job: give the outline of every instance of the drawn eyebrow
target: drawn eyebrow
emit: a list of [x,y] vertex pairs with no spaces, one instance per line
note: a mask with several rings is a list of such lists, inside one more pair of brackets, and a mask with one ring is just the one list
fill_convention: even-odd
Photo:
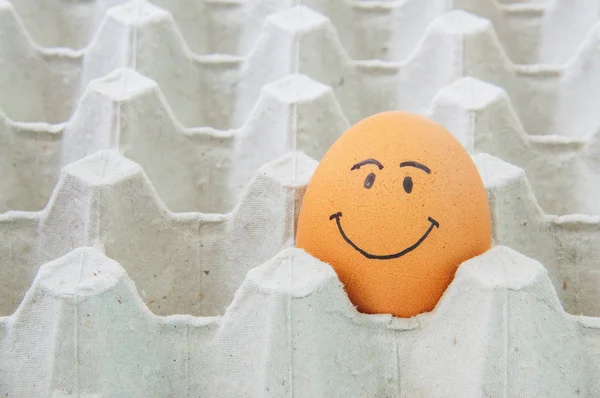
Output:
[[422,170],[429,174],[431,173],[431,170],[426,166],[420,163],[413,161],[406,161],[401,163],[400,162],[400,167],[414,167]]
[[383,165],[378,161],[374,159],[370,158],[359,162],[352,166],[351,171],[357,169],[358,169],[362,166],[368,164],[372,164],[377,165],[377,166],[380,170],[383,169]]

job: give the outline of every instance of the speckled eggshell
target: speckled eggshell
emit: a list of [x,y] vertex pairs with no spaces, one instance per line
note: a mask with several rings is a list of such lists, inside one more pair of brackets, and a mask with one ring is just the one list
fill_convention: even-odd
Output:
[[[424,117],[402,112],[385,112],[364,119],[345,132],[325,154],[308,185],[300,212],[296,240],[297,246],[333,266],[352,301],[362,313],[390,313],[399,317],[410,317],[433,309],[452,280],[459,265],[466,260],[483,253],[491,246],[491,220],[485,189],[477,169],[466,150],[446,129]],[[381,166],[373,162],[355,166],[366,159],[376,160]]]

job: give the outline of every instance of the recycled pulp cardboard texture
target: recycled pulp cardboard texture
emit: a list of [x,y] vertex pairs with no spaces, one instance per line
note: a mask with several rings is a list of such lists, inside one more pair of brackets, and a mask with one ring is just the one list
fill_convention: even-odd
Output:
[[[311,8],[330,18],[350,56],[355,59],[401,60],[412,52],[423,35],[427,26],[433,19],[454,9],[461,9],[488,19],[493,23],[503,46],[511,59],[517,63],[564,63],[570,59],[585,36],[597,21],[600,8],[597,0],[574,3],[560,0],[516,1],[476,0],[430,0],[425,8],[419,0],[391,1],[306,0],[298,1],[264,0],[238,1],[192,0],[182,1],[156,0],[152,3],[170,12],[191,51],[198,54],[210,54],[214,53],[243,55],[250,52],[264,21],[270,14],[301,4]],[[107,10],[128,0],[95,1],[79,3],[60,0],[40,1],[20,0],[12,3],[25,27],[35,42],[44,47],[65,47],[79,49],[86,47],[93,39]]]
[[[2,158],[22,166],[16,167],[5,163],[8,179],[3,180],[4,208],[30,201],[32,209],[45,207],[48,200],[42,190],[52,191],[62,157],[76,159],[100,149],[118,146],[125,155],[141,164],[167,207],[173,211],[192,210],[227,212],[235,206],[256,169],[263,163],[276,159],[293,147],[318,158],[348,125],[330,89],[301,75],[289,77],[265,87],[251,118],[238,130],[186,129],[177,124],[155,84],[129,70],[120,70],[90,86],[75,117],[57,133],[36,131],[30,126],[11,125],[14,134]],[[525,168],[535,194],[546,208],[562,210],[585,208],[593,212],[597,197],[595,169],[587,166],[598,162],[598,151],[594,151],[596,136],[585,139],[564,139],[560,137],[538,137],[525,134],[502,90],[467,77],[441,91],[430,106],[430,115],[455,133],[469,149],[493,153]],[[572,304],[581,283],[595,283],[596,278],[588,279],[576,276],[580,269],[591,271],[596,269],[599,224],[597,216],[571,215],[559,217],[547,215],[536,206],[527,186],[521,195],[507,190],[506,209],[501,221],[508,225],[499,236],[499,241],[541,261],[548,268],[557,263],[578,271],[568,279],[552,278],[567,309],[590,314],[588,305]],[[517,211],[514,197],[526,197],[524,215]],[[583,295],[583,300],[595,301],[597,296]],[[49,163],[42,162],[44,153],[48,154]],[[44,256],[42,263],[53,258]],[[118,145],[109,142],[118,139]],[[22,294],[25,286],[17,290]]]
[[[122,264],[138,285],[144,302],[157,314],[188,313],[196,315],[215,315],[225,308],[246,271],[270,258],[283,248],[293,245],[294,227],[304,188],[316,166],[315,161],[300,153],[291,153],[260,168],[234,210],[228,214],[173,213],[165,207],[140,166],[114,151],[102,151],[74,163],[65,168],[48,206],[40,212],[9,212],[0,216],[0,257],[7,266],[1,267],[4,294],[0,300],[1,314],[8,315],[16,309],[40,265],[63,255],[80,246],[97,247]],[[571,313],[599,317],[600,274],[597,266],[599,217],[573,215],[560,217],[547,215],[537,205],[523,170],[485,154],[473,157],[487,189],[492,217],[494,243],[508,246],[543,262],[566,310]],[[241,264],[249,264],[236,273]]]
[[6,170],[6,179],[0,182],[3,194],[0,198],[0,211],[13,210],[38,210],[44,207],[56,183],[62,166],[103,149],[116,149],[129,158],[141,164],[169,209],[176,211],[228,212],[234,207],[246,186],[258,168],[267,162],[276,159],[295,147],[316,158],[320,158],[328,146],[349,126],[332,94],[330,89],[303,76],[290,76],[264,87],[260,97],[246,122],[239,129],[219,130],[208,127],[187,129],[178,122],[161,92],[154,82],[128,69],[122,69],[90,84],[75,114],[67,124],[48,127],[8,122],[0,127],[4,146],[0,146],[2,170]]
[[303,155],[287,155],[259,169],[236,207],[228,214],[173,213],[163,204],[140,166],[112,151],[100,151],[66,167],[46,208],[38,212],[10,212],[0,215],[0,255],[3,265],[0,269],[0,289],[3,293],[0,299],[0,315],[10,314],[16,309],[41,264],[59,257],[80,246],[96,247],[123,264],[139,288],[143,301],[157,314],[187,313],[201,315],[222,313],[249,269],[271,258],[283,247],[293,246],[294,226],[301,200],[301,194],[316,165],[315,161]]
[[[186,129],[179,124],[156,84],[130,70],[122,69],[90,84],[76,112],[68,123],[52,126],[4,121],[2,139],[4,178],[1,183],[5,188],[0,203],[0,209],[36,210],[44,207],[56,182],[61,166],[100,149],[117,148],[127,156],[139,162],[146,170],[163,200],[173,210],[196,210],[200,205],[203,211],[222,212],[231,209],[254,172],[259,166],[282,155],[290,148],[296,148],[318,159],[335,139],[349,126],[331,89],[302,75],[293,75],[265,86],[248,119],[239,129],[217,130],[210,128]],[[598,184],[598,143],[597,134],[581,138],[527,135],[504,91],[497,87],[469,78],[464,78],[442,89],[427,108],[430,116],[447,127],[472,151],[491,153],[522,167],[527,171],[538,199],[546,212],[557,214],[582,213],[598,213],[597,191],[592,188]],[[157,152],[161,153],[159,162],[155,161]]]
[[151,313],[140,299],[135,286],[118,263],[92,248],[81,247],[42,267],[19,309],[12,316],[0,319],[0,352],[3,358],[0,368],[0,388],[11,396],[290,396],[308,397],[323,396],[475,397],[480,396],[597,396],[600,392],[599,378],[600,323],[597,318],[577,317],[564,313],[542,265],[504,246],[497,246],[485,254],[464,263],[434,311],[411,319],[392,318],[388,315],[365,315],[357,312],[347,298],[333,268],[298,249],[290,248],[249,272],[223,316],[198,318],[187,315],[160,317]]
[[[37,47],[14,11],[33,10],[25,0],[14,7],[0,0],[0,84],[2,181],[0,211],[17,210],[0,215],[2,290],[0,328],[0,392],[29,396],[96,396],[235,395],[366,396],[515,396],[599,396],[598,323],[599,310],[598,216],[548,214],[597,213],[595,182],[597,115],[597,1],[575,6],[559,1],[525,5],[488,2],[454,4],[493,20],[498,36],[488,21],[460,11],[448,13],[448,3],[419,12],[418,2],[320,2],[318,8],[333,21],[303,6],[273,14],[267,3],[206,2],[207,29],[222,35],[204,47],[192,24],[180,21],[186,7],[168,6],[181,26],[163,9],[141,1],[95,12],[113,3],[48,4],[70,22],[93,18],[92,29],[71,49]],[[453,131],[471,151],[488,151],[524,168],[545,212],[539,208],[522,170],[486,155],[474,157],[487,187],[494,220],[494,240],[543,262],[553,289],[538,264],[503,247],[470,262],[477,269],[464,281],[462,270],[436,310],[411,321],[356,314],[327,266],[288,247],[292,244],[294,218],[315,162],[302,154],[282,157],[287,150],[300,149],[316,159],[351,122],[386,108],[426,112]],[[66,255],[40,271],[28,295],[22,299],[41,264]],[[223,317],[157,316],[178,313],[220,315],[229,304]],[[554,62],[558,66],[516,66],[513,62]],[[118,261],[138,287],[135,295],[121,268],[106,256]],[[281,259],[291,258],[293,275],[281,268]],[[61,43],[60,35],[49,34],[47,47]],[[352,35],[342,22],[355,14]],[[200,55],[221,49],[234,55]],[[386,43],[367,50],[364,41]],[[22,19],[31,27],[39,14]],[[44,22],[34,40],[49,31]],[[224,214],[182,213],[199,210]],[[355,61],[376,56],[383,61]],[[250,23],[265,17],[265,25]]]
[[490,153],[525,169],[537,199],[544,210],[552,214],[571,214],[575,213],[600,214],[598,191],[594,188],[599,182],[599,131],[582,137],[568,137],[557,135],[538,135],[528,134],[521,123],[505,91],[498,87],[472,78],[464,78],[440,90],[434,99],[428,111],[429,116],[438,121],[457,136],[470,152]]
[[[41,49],[32,45],[9,2],[0,5],[0,15],[6,28],[0,59],[6,59],[0,79],[6,78],[0,94],[0,104],[7,118],[1,119],[4,183],[10,187],[0,200],[0,211],[43,209],[55,185],[60,168],[99,149],[117,149],[143,166],[168,207],[176,211],[200,210],[211,212],[229,212],[257,167],[291,149],[300,149],[317,160],[350,123],[372,113],[395,108],[424,113],[434,107],[433,118],[450,128],[472,150],[492,153],[526,169],[544,211],[555,214],[599,212],[595,189],[588,188],[597,185],[597,120],[594,109],[598,75],[595,71],[597,29],[593,27],[570,62],[562,66],[515,66],[506,59],[489,22],[457,10],[433,20],[416,51],[403,62],[351,61],[325,17],[300,6],[269,16],[249,56],[194,56],[187,49],[169,13],[146,2],[132,2],[110,9],[91,44],[85,50]],[[101,76],[124,64],[155,78],[158,84],[130,70],[120,69],[85,86],[93,76]],[[505,96],[499,88],[467,78],[451,84],[463,74],[477,75],[505,87]],[[303,75],[285,76],[298,70],[332,86],[312,83]],[[529,8],[510,6],[515,19]],[[184,129],[183,125],[211,125]],[[146,137],[160,134],[154,141]],[[160,162],[155,158],[160,147]]]
[[[4,1],[0,10],[5,39],[0,54],[0,59],[7,60],[0,87],[12,87],[0,96],[0,106],[11,120],[59,123],[68,119],[88,82],[120,67],[129,67],[156,81],[163,91],[178,119],[187,127],[209,125],[220,129],[240,126],[247,117],[263,86],[290,74],[301,73],[333,88],[350,122],[355,122],[368,115],[386,109],[401,108],[414,111],[424,110],[440,87],[464,76],[472,76],[504,87],[510,96],[523,123],[529,133],[580,136],[594,132],[599,126],[592,109],[600,94],[596,64],[600,58],[597,52],[598,24],[587,24],[586,35],[569,49],[577,48],[571,58],[556,66],[526,66],[514,64],[506,54],[489,20],[461,11],[444,13],[430,21],[413,50],[398,60],[355,60],[346,51],[335,28],[325,16],[304,6],[298,6],[267,16],[249,52],[243,55],[199,54],[191,52],[171,15],[165,10],[143,1],[133,1],[109,9],[88,46],[80,50],[45,49],[37,47],[26,33],[13,8]],[[503,25],[512,35],[509,42],[520,42],[522,34],[518,22],[514,32]],[[513,6],[511,13],[523,18],[528,13]]]
[[[18,159],[22,161],[13,161],[6,165],[6,170],[18,170],[18,164],[36,165],[41,163],[42,167],[38,168],[34,167],[34,173],[38,172],[41,174],[41,178],[32,178],[32,184],[20,184],[15,181],[21,181],[29,173],[18,172],[13,175],[14,179],[6,179],[12,183],[11,187],[17,186],[27,187],[28,185],[38,187],[38,179],[46,183],[47,187],[53,187],[52,178],[57,169],[57,166],[68,163],[68,161],[75,159],[82,156],[87,152],[92,152],[103,147],[110,147],[115,145],[121,137],[122,129],[123,125],[132,124],[136,124],[129,118],[120,118],[122,110],[125,115],[127,115],[127,110],[125,106],[121,107],[121,102],[136,97],[126,90],[133,86],[132,92],[137,93],[135,90],[142,88],[139,92],[143,92],[152,86],[151,82],[142,78],[139,79],[134,75],[127,72],[121,72],[121,78],[110,77],[104,82],[106,86],[95,91],[104,95],[110,99],[104,105],[106,109],[110,109],[110,112],[98,112],[98,103],[86,109],[91,110],[91,116],[84,113],[81,118],[87,125],[97,126],[97,120],[93,118],[99,115],[108,115],[102,120],[98,121],[106,123],[106,127],[101,122],[99,126],[107,128],[100,128],[101,134],[73,134],[69,135],[67,129],[76,118],[73,118],[68,125],[55,125],[51,126],[26,124],[8,122],[9,127],[15,128],[17,132],[22,133],[22,137],[27,138],[27,144],[21,146],[26,148],[33,143],[34,147],[38,142],[41,147],[29,152],[33,159],[25,157],[25,159]],[[210,187],[214,186],[212,181],[223,181],[222,175],[217,175],[216,178],[212,178],[214,172],[224,168],[225,170],[224,174],[233,176],[237,173],[246,174],[238,180],[226,182],[234,187],[232,192],[220,189],[216,189],[217,193],[216,199],[212,200],[212,196],[213,189],[206,189],[207,193],[202,196],[202,203],[208,203],[207,207],[210,211],[212,203],[225,204],[229,205],[222,208],[230,208],[237,198],[236,193],[239,194],[243,185],[247,180],[249,173],[253,172],[256,167],[261,164],[269,158],[275,156],[265,156],[265,159],[253,159],[253,156],[246,157],[254,160],[254,167],[245,167],[245,165],[236,166],[232,166],[229,171],[226,166],[228,159],[225,154],[220,158],[218,153],[214,158],[205,163],[212,167],[202,167],[205,165],[201,165],[193,172],[189,173],[186,177],[188,181],[196,177],[200,181],[191,181],[198,186],[206,186]],[[278,24],[287,28],[294,28],[299,26],[306,29],[300,29],[301,33],[307,29],[310,30],[315,26],[319,26],[322,22],[326,24],[326,20],[313,12],[304,8],[295,8],[297,9],[289,10],[270,19],[276,27]],[[128,17],[138,23],[141,17],[148,17],[149,22],[153,22],[152,16],[166,15],[165,13],[160,10],[145,3],[132,3],[119,8],[112,9],[110,15],[117,16],[120,21],[126,21]],[[171,195],[176,197],[170,201],[175,203],[191,196],[184,194],[179,194],[180,189],[172,189],[173,186],[182,187],[190,186],[185,184],[179,184],[180,181],[172,179],[172,175],[180,175],[180,173],[173,172],[167,168],[164,169],[160,167],[153,173],[158,178],[153,178],[157,186],[165,186],[161,189],[161,193],[165,193],[169,200]],[[286,143],[273,151],[277,156],[281,152],[295,146],[299,140],[300,142],[303,137],[294,137],[294,134],[299,131],[306,130],[297,124],[301,118],[296,116],[298,107],[291,107],[290,112],[292,116],[283,120],[289,123],[292,139],[286,138]],[[443,27],[449,24],[455,28],[464,26],[462,24],[455,22],[459,19],[464,22],[464,20],[470,21],[476,25],[473,26],[485,26],[490,27],[486,23],[471,16],[465,16],[465,14],[454,13],[450,16],[446,16],[441,19],[443,22],[438,21],[433,25],[439,27],[440,24]],[[302,91],[310,91],[305,89],[308,85],[306,80],[301,80],[300,76],[294,78],[290,78],[279,86],[288,86],[288,95],[280,95],[278,99],[285,98],[294,98],[298,99],[298,95],[299,87],[303,87]],[[129,148],[136,148],[140,147],[144,149],[139,151],[138,157],[144,161],[144,166],[152,170],[151,164],[156,158],[156,149],[152,148],[143,148],[143,145],[146,140],[143,139],[129,146]],[[231,133],[214,132],[215,134],[209,134],[206,136],[197,134],[213,142],[211,142],[203,148],[200,147],[204,154],[209,149],[215,151],[217,139],[220,145]],[[452,129],[457,135],[461,135],[467,137],[471,134],[480,136],[489,131],[484,128],[478,129],[471,126],[465,126],[471,129],[462,130]],[[326,138],[323,145],[315,145],[314,140],[309,134],[306,140],[308,145],[313,144],[316,150],[322,150],[327,147],[327,142],[335,138],[337,133],[330,137]],[[308,21],[313,23],[299,24],[290,26],[282,23],[282,21],[292,22],[297,21],[298,16],[309,16]],[[56,142],[62,135],[56,133],[63,133],[63,127],[67,143],[71,139],[75,144],[72,146],[65,145],[65,147],[59,146]],[[10,151],[11,155],[3,158],[12,161],[11,156],[19,156],[23,156],[23,153],[27,154],[27,151],[15,151],[14,147],[6,146]],[[180,151],[183,146],[188,142],[179,136],[168,137],[180,142],[173,147]],[[335,115],[332,119],[339,119],[333,123],[336,126],[346,126],[347,122],[341,117],[337,118],[339,112],[330,112]],[[43,160],[40,160],[40,153],[45,154],[49,154],[49,158],[50,167],[44,167]],[[119,148],[129,156],[135,158],[137,157],[133,153],[135,150],[128,149],[126,144]],[[565,186],[559,182],[577,181],[579,179],[574,179],[566,173],[565,177],[558,180],[559,184],[555,185]],[[18,199],[34,196],[36,195],[28,195],[29,192],[39,192],[39,189],[30,189],[18,196]],[[581,196],[587,199],[585,194],[578,195],[578,189],[568,189],[564,191],[569,193],[573,197]],[[325,93],[321,86],[313,84],[309,86],[313,88],[315,93]],[[535,137],[530,137],[530,141],[523,143],[517,145],[517,149],[521,149],[518,145],[527,149],[527,144],[531,142],[535,142]],[[490,145],[488,152],[494,152],[495,148],[500,151],[502,150],[502,145]],[[566,148],[566,157],[573,158],[574,151],[570,151],[572,145]],[[555,141],[561,143],[560,139],[555,137],[551,137],[544,142],[554,144]],[[37,198],[38,203],[45,203],[46,196],[37,194]],[[241,152],[253,146],[238,144],[237,148],[241,148]],[[156,126],[162,123],[154,123],[151,129],[146,128],[137,131],[156,130]],[[204,176],[200,173],[197,174],[194,172],[209,169],[208,175]],[[591,225],[592,230],[596,224],[593,219],[588,219],[587,224]],[[546,168],[534,165],[531,169],[535,171],[543,170]],[[542,165],[552,159],[550,155],[543,158]],[[559,203],[570,202],[560,199],[554,200],[550,203]],[[80,145],[85,149],[81,150],[77,146],[79,140],[85,141]],[[135,115],[135,111],[133,116],[137,116],[146,121],[148,119],[141,116],[146,116],[143,112],[142,115]],[[169,122],[176,124],[171,117],[167,117],[167,127]],[[323,131],[334,131],[336,128],[324,128]],[[548,187],[548,191],[557,191],[553,186]],[[536,181],[541,181],[540,184],[543,184],[544,178],[537,178]],[[22,203],[21,200],[13,200],[13,204]],[[527,156],[521,156],[521,162],[526,163],[523,159],[527,159]],[[271,148],[275,147],[271,141],[267,147]],[[594,151],[590,151],[590,158],[593,159]],[[143,107],[139,106],[132,109],[136,110],[143,109]],[[512,128],[509,132],[516,130],[518,131],[518,124],[517,127]],[[110,88],[111,83],[116,83],[112,86],[119,89]],[[204,190],[190,189],[191,192]],[[518,160],[519,156],[515,156],[515,164]],[[255,118],[248,118],[247,121],[253,121]],[[586,203],[594,203],[590,200],[586,200]],[[443,32],[444,33],[452,33],[452,30]],[[422,44],[425,48],[426,41],[424,40]],[[160,144],[161,149],[165,142],[161,142]],[[6,10],[11,11],[10,7],[5,7]],[[85,106],[81,106],[80,110],[82,109],[86,110]],[[446,120],[442,118],[440,122],[444,123]],[[229,148],[226,148],[223,152],[227,153]],[[265,153],[265,150],[256,152],[260,153]],[[197,153],[193,153],[190,157],[194,157]],[[132,17],[132,15],[137,15],[137,19]],[[449,118],[453,123],[455,118]],[[590,178],[595,178],[592,172]],[[590,197],[593,197],[593,191],[591,191]],[[436,31],[432,27],[429,31]],[[336,111],[335,106],[330,109]],[[198,203],[195,201],[190,199],[190,202]],[[309,120],[312,118],[308,117],[304,120]],[[172,181],[170,185],[165,182]],[[172,165],[176,166],[176,162],[173,162]],[[148,109],[154,109],[151,105]],[[185,132],[189,133],[191,130],[186,130]],[[135,12],[136,10],[140,12],[137,14]],[[140,33],[136,28],[136,33]],[[472,90],[472,85],[468,87]],[[164,112],[168,115],[168,110]],[[105,131],[110,131],[107,135]],[[169,19],[167,14],[166,21]],[[135,83],[130,85],[133,80]],[[286,91],[284,90],[279,92],[282,93]],[[122,119],[126,122],[121,123]],[[93,143],[89,144],[90,139]],[[5,15],[14,15],[11,13]],[[460,102],[460,96],[459,100],[454,102]],[[317,116],[313,119],[319,119]],[[592,150],[595,147],[591,145]],[[58,160],[55,159],[58,154]],[[224,191],[226,194],[220,194]],[[172,206],[177,209],[178,206]],[[484,97],[479,91],[477,92]],[[471,113],[466,116],[473,115]],[[338,131],[342,131],[341,127]],[[42,139],[38,139],[41,135]],[[12,42],[6,41],[10,44]],[[577,173],[578,175],[584,173]],[[267,23],[267,27],[270,25]],[[555,192],[553,195],[556,196]],[[238,141],[243,142],[243,140]]]

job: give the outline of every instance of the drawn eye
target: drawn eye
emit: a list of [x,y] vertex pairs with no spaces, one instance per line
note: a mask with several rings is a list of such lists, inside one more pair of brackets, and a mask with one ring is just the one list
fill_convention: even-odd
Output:
[[364,187],[368,189],[369,189],[373,186],[375,179],[376,175],[374,173],[370,173],[370,175],[369,173],[365,179],[364,183]]
[[[411,192],[413,188],[413,182],[411,177],[408,176],[404,178],[403,182],[403,186],[406,193],[411,193]],[[365,183],[366,185],[366,182]]]

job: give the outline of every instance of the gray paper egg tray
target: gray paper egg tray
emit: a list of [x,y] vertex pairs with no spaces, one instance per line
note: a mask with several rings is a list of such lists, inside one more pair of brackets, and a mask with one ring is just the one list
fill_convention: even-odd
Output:
[[[598,0],[575,5],[561,0],[532,3],[499,3],[495,1],[405,1],[174,1],[46,2],[0,0],[0,171],[0,334],[0,395],[33,397],[42,396],[260,396],[427,397],[600,396],[600,235],[598,117],[595,111],[600,95]],[[435,310],[410,319],[358,313],[350,303],[332,268],[294,247],[295,223],[305,188],[322,154],[351,124],[373,113],[396,108],[425,114],[447,127],[472,152],[485,184],[492,213],[494,249],[463,264]]]

